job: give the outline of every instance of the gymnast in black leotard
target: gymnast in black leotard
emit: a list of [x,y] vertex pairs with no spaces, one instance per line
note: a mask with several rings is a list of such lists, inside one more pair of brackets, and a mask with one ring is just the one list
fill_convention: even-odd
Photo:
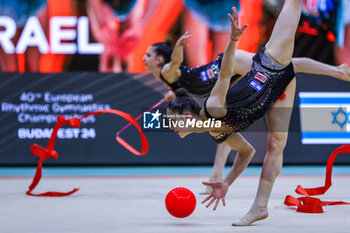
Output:
[[[173,50],[170,41],[153,44],[148,49],[144,59],[146,69],[152,73],[155,78],[161,81],[165,84],[172,90],[177,90],[181,87],[186,87],[192,96],[208,96],[218,77],[215,73],[214,78],[210,79],[211,71],[201,74],[202,71],[208,71],[209,66],[214,71],[218,68],[208,64],[203,66],[205,68],[189,68],[182,66],[183,58],[183,48],[187,46],[186,41],[190,37],[189,33],[185,33],[177,41]],[[268,162],[277,158],[282,158],[282,153],[285,146],[288,133],[288,129],[280,133],[276,133],[276,128],[281,129],[288,128],[290,117],[290,111],[277,111],[274,109],[292,109],[294,96],[295,80],[286,91],[286,98],[276,101],[266,115],[266,120],[268,124],[268,131],[267,150],[265,160]],[[238,129],[230,128],[226,124],[221,132],[212,132],[213,136],[226,142],[218,144],[214,166],[209,181],[223,181],[223,171],[227,157],[231,150],[234,147],[238,154],[236,157],[240,157],[244,155],[248,158],[254,154],[254,150],[250,144],[238,133],[232,133]],[[333,66],[318,62],[308,58],[294,58],[292,61],[295,72],[318,74],[329,76],[348,81],[350,81],[350,68],[345,64],[338,66]],[[234,66],[233,73],[243,75],[249,72],[252,64],[254,54],[240,50],[236,50],[233,59]],[[238,225],[249,225],[255,218],[248,220],[244,217]],[[175,97],[170,90],[166,95],[164,99],[168,101]],[[223,57],[219,56],[215,61],[218,63],[220,69]],[[208,194],[212,191],[210,185],[202,194]],[[274,171],[279,168],[270,169],[273,174],[278,174]],[[230,85],[235,84],[231,78]],[[252,82],[255,88],[260,88]],[[218,136],[225,133],[228,136]],[[274,180],[274,175],[271,175],[271,180]],[[188,132],[178,132],[179,134],[188,133]],[[185,76],[188,72],[189,76]],[[231,144],[234,140],[234,145]],[[251,209],[256,211],[256,208]]]
[[[159,79],[168,86],[169,89],[174,92],[180,88],[184,88],[189,92],[191,96],[198,97],[208,97],[218,78],[220,70],[223,54],[219,54],[215,60],[205,65],[192,68],[182,65],[182,48],[180,45],[189,34],[185,33],[182,39],[179,39],[173,51],[171,48],[171,40],[154,44],[149,48],[147,53],[144,58],[146,64],[146,68],[154,74],[155,67],[154,66],[155,60],[157,63],[156,56],[159,60],[163,59],[165,61],[161,64],[162,68],[154,76]],[[233,82],[242,75],[234,74],[232,77],[231,82]]]
[[[144,59],[146,69],[152,73],[155,78],[163,82],[171,90],[165,95],[164,100],[169,101],[176,97],[172,92],[182,87],[186,88],[192,96],[208,97],[218,78],[218,67],[220,70],[222,59],[222,55],[218,55],[216,60],[208,64],[194,68],[190,68],[182,65],[183,59],[183,50],[186,45],[186,40],[190,38],[190,34],[187,32],[177,40],[173,50],[171,46],[171,41],[161,42],[151,45],[148,49]],[[347,81],[350,81],[350,68],[345,64],[338,66],[333,66],[318,62],[308,58],[292,58],[292,62],[294,67],[295,72],[318,74],[333,77]],[[268,114],[267,117],[269,134],[268,141],[268,145],[273,144],[278,144],[281,152],[286,144],[286,139],[288,134],[286,128],[284,137],[274,135],[275,128],[274,125],[277,125],[278,130],[288,127],[290,116],[287,111],[283,114]],[[251,69],[254,54],[240,50],[236,50],[233,60],[235,65],[233,71],[236,75],[232,76],[230,83],[230,87]],[[220,143],[217,147],[213,169],[208,181],[214,181],[223,180],[223,172],[226,162],[228,156],[232,149],[225,143]],[[283,95],[277,103],[285,108],[293,103],[294,93],[288,96]],[[211,191],[211,187],[207,186],[201,194],[209,194]],[[223,136],[218,136],[222,140],[223,142]],[[224,137],[228,138],[228,134]]]
[[[191,133],[209,132],[218,142],[222,141],[234,150],[238,151],[232,168],[222,181],[210,182],[203,182],[203,184],[211,187],[212,191],[202,203],[208,202],[207,207],[214,203],[214,211],[221,200],[225,206],[225,198],[228,188],[247,166],[251,160],[255,152],[238,132],[244,130],[255,121],[265,115],[269,129],[267,152],[265,157],[256,197],[254,202],[248,213],[239,221],[232,225],[249,225],[268,216],[267,206],[271,191],[276,178],[281,170],[284,146],[288,134],[288,130],[281,132],[274,131],[274,129],[282,124],[288,126],[295,92],[295,78],[293,66],[291,62],[294,46],[294,39],[301,11],[301,0],[285,0],[283,8],[275,25],[271,36],[265,48],[260,49],[258,53],[254,56],[250,71],[232,87],[230,87],[230,79],[234,69],[234,59],[236,42],[243,32],[246,26],[239,28],[238,14],[235,8],[232,9],[233,15],[229,15],[231,22],[231,35],[226,47],[222,61],[219,77],[206,101],[205,108],[200,108],[196,102],[181,89],[176,91],[177,97],[168,104],[168,118],[177,124],[171,124],[171,128],[182,138]],[[211,117],[220,120],[221,124],[210,124],[204,128],[204,123]],[[285,91],[287,97],[281,101],[275,101]],[[179,124],[181,120],[191,122],[203,122],[192,124]],[[285,106],[285,111],[278,113],[274,109]],[[287,118],[286,122],[278,120]]]
[[179,68],[181,74],[180,78],[173,83],[169,83],[164,77],[160,72],[160,78],[170,87],[173,92],[180,88],[184,88],[190,92],[194,96],[201,97],[205,97],[209,96],[210,92],[214,86],[219,75],[222,57],[223,54],[220,54],[215,61],[205,65],[199,67],[191,68],[185,66],[181,64]]
[[[207,109],[207,99],[202,110],[198,105],[190,96],[188,92],[184,89],[179,89],[176,93],[179,97],[170,102],[168,107],[169,115],[183,114],[186,109],[194,109],[193,116],[198,118],[198,120],[215,119],[220,120],[224,126],[230,128],[213,137],[216,142],[220,143],[224,141],[233,133],[243,131],[256,121],[265,115],[277,98],[281,96],[283,92],[295,75],[292,63],[290,63],[286,66],[280,66],[265,54],[265,48],[261,48],[253,58],[253,64],[250,72],[249,72],[233,86],[228,89],[226,94],[225,105],[222,109],[214,107],[213,112],[226,112],[225,116],[219,117],[212,116]],[[186,129],[182,129],[174,130],[182,137],[186,136],[191,130],[188,126]],[[204,119],[200,115],[201,109],[205,115]],[[194,129],[194,132],[199,132],[204,129]]]
[[[257,120],[264,116],[278,97],[280,97],[289,83],[295,76],[292,63],[285,67],[282,67],[272,61],[264,52],[265,48],[262,48],[253,58],[253,63],[251,71],[247,74],[232,87],[227,90],[226,103],[227,112],[226,116],[220,119],[225,125],[229,126],[230,130],[214,137],[214,140],[219,143],[223,142],[231,133],[242,131],[246,129]],[[208,112],[205,101],[204,110],[206,117],[213,118]]]
[[[193,68],[188,67],[180,64],[179,70],[181,71],[181,75],[179,79],[173,83],[169,83],[167,81],[160,72],[160,79],[169,86],[171,90],[175,92],[178,88],[185,88],[192,96],[197,97],[208,97],[218,78],[220,70],[221,62],[223,54],[219,54],[216,59],[216,60],[205,65]],[[231,84],[242,75],[234,74],[231,78]]]

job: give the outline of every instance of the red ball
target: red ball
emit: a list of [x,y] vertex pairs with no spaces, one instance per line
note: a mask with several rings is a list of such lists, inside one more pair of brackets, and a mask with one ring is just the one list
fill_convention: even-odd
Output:
[[178,187],[173,189],[166,195],[165,202],[166,208],[171,215],[178,218],[184,218],[192,214],[196,206],[196,200],[195,196],[189,189],[182,187]]

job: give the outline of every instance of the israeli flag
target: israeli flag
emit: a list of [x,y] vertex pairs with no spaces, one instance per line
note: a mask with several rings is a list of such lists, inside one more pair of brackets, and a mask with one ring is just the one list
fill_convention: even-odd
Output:
[[249,85],[251,87],[257,91],[260,92],[261,89],[263,88],[262,85],[260,85],[257,81],[253,80],[252,80]]
[[350,144],[350,92],[299,92],[300,106],[300,116],[302,140],[302,144]]

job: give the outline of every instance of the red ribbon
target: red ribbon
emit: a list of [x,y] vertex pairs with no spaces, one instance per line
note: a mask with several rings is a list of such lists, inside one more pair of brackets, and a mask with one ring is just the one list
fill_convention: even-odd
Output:
[[57,137],[57,132],[63,125],[67,125],[72,127],[79,128],[81,123],[81,120],[88,117],[92,115],[97,115],[105,113],[109,113],[117,115],[122,117],[128,121],[135,126],[139,133],[141,141],[141,151],[136,150],[123,139],[118,135],[116,138],[117,141],[128,150],[134,154],[138,156],[144,155],[148,152],[149,146],[148,141],[146,137],[137,123],[133,117],[126,113],[121,111],[112,109],[102,110],[91,112],[80,118],[74,118],[66,119],[63,115],[57,116],[58,123],[54,126],[53,131],[49,140],[48,144],[46,148],[36,144],[33,144],[30,149],[34,155],[40,158],[38,162],[35,175],[31,184],[26,194],[33,196],[51,196],[55,197],[62,196],[67,196],[72,194],[79,190],[77,187],[72,190],[64,193],[60,192],[48,192],[37,194],[33,194],[32,192],[39,182],[42,176],[42,165],[44,161],[50,158],[57,159],[59,155],[54,149],[55,142]]
[[284,204],[288,206],[297,206],[297,212],[310,213],[323,213],[323,209],[322,206],[329,205],[345,205],[350,203],[339,201],[328,202],[322,201],[317,198],[311,197],[309,196],[321,195],[325,193],[331,187],[332,183],[331,178],[332,180],[332,170],[334,161],[337,155],[341,153],[350,153],[350,145],[343,145],[335,150],[330,156],[328,160],[326,168],[326,172],[325,185],[321,187],[311,188],[304,188],[300,185],[296,188],[295,192],[301,195],[304,195],[305,197],[296,198],[292,196],[287,195],[285,199]]
[[[147,110],[146,110],[147,112],[151,111],[155,108],[156,108],[164,102],[164,100],[162,99],[150,108]],[[126,125],[116,133],[117,135],[117,137],[130,126],[131,126],[131,123],[129,123]],[[141,114],[135,118],[136,121],[140,119],[143,115],[144,114]]]

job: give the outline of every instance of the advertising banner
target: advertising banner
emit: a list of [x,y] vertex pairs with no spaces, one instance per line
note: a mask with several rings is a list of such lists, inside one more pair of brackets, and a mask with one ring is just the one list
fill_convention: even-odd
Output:
[[[115,139],[116,133],[122,129],[120,136],[139,151],[140,148],[140,138],[136,129],[132,126],[125,128],[128,122],[122,118],[109,113],[83,119],[80,128],[64,126],[58,132],[55,148],[60,158],[44,161],[49,165],[123,165],[212,165],[217,145],[208,133],[192,134],[182,139],[170,129],[174,127],[174,122],[167,120],[166,103],[158,104],[168,89],[150,74],[107,73],[87,72],[70,72],[45,74],[35,73],[0,73],[0,86],[0,165],[35,165],[38,158],[31,153],[30,146],[35,143],[46,148],[58,115],[63,115],[67,118],[76,117],[80,118],[90,112],[105,109],[116,109],[127,113],[135,118],[142,115],[138,122],[149,140],[149,153],[144,156],[135,156],[122,146]],[[327,77],[297,74],[297,93],[290,123],[288,140],[284,153],[284,164],[324,164],[331,152],[341,144],[347,143],[349,139],[349,83]],[[265,122],[262,118],[242,134],[257,151],[250,164],[262,164],[266,152],[268,130]],[[350,163],[349,156],[338,156],[336,163]],[[236,152],[232,151],[227,164],[232,163]],[[203,122],[203,127],[210,123],[215,125],[215,121]],[[193,120],[183,118],[189,124],[194,124]],[[149,110],[155,104],[156,108]]]

